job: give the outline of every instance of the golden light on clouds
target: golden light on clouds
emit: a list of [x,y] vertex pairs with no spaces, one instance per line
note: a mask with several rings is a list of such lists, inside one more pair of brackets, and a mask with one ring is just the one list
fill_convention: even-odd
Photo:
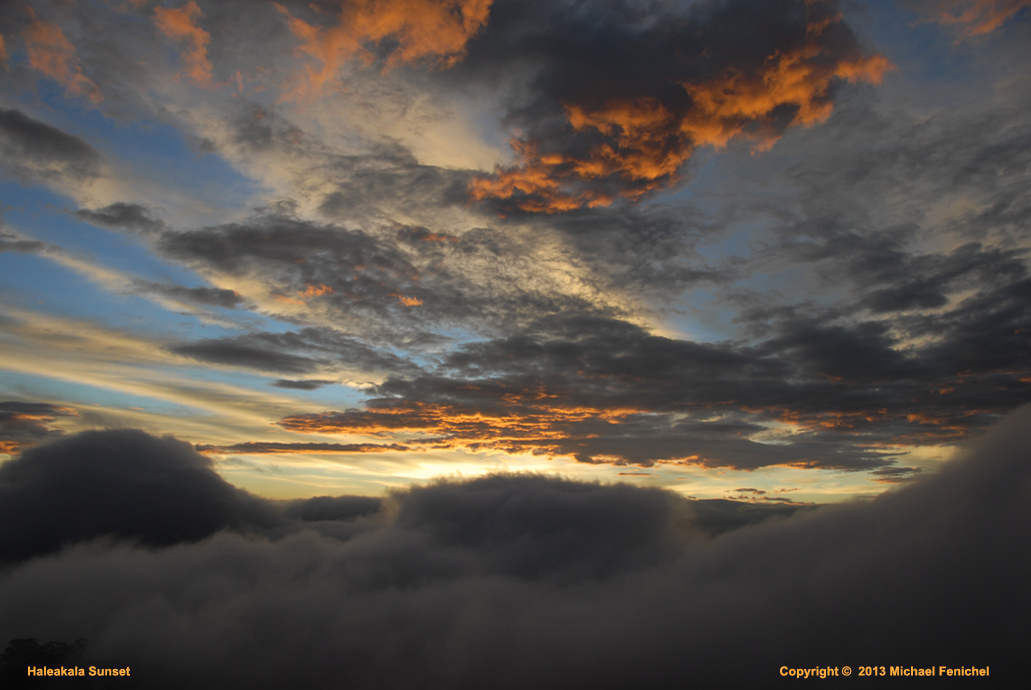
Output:
[[385,69],[427,60],[437,67],[446,68],[462,58],[467,41],[485,26],[493,0],[346,0],[341,3],[339,21],[335,26],[323,27],[314,25],[294,16],[284,6],[276,5],[286,17],[290,29],[301,42],[298,51],[312,59],[315,64],[306,67],[307,84],[299,86],[287,96],[292,99],[310,97],[319,94],[345,65],[354,60],[370,66],[375,60],[374,46],[388,37],[397,44],[385,61]]
[[198,20],[204,16],[195,0],[191,0],[180,8],[169,8],[159,7],[155,8],[155,26],[167,37],[177,41],[186,47],[182,55],[184,72],[193,80],[204,85],[210,85],[212,81],[212,65],[208,57],[208,46],[211,41],[210,34],[198,26]]
[[86,97],[95,104],[104,100],[99,90],[93,82],[83,74],[75,49],[58,24],[37,19],[33,10],[28,8],[32,20],[23,33],[30,66],[64,86],[69,93]]
[[924,6],[937,23],[958,26],[966,36],[982,36],[993,32],[1022,10],[1031,8],[1031,0],[940,0]]
[[591,146],[585,154],[548,151],[531,137],[512,140],[519,161],[513,167],[496,167],[493,175],[479,177],[470,182],[469,193],[474,200],[499,200],[523,211],[551,213],[608,206],[618,195],[632,200],[677,180],[678,171],[701,145],[722,149],[735,137],[755,140],[755,150],[768,150],[786,130],[779,112],[791,111],[790,126],[808,127],[825,121],[834,110],[829,91],[834,80],[879,84],[892,66],[886,57],[877,54],[837,56],[821,37],[830,24],[840,21],[840,15],[816,18],[807,23],[805,44],[768,55],[761,70],[751,73],[732,67],[708,78],[680,83],[690,98],[690,106],[678,108],[652,97],[609,100],[598,104],[565,103],[565,114],[572,136],[583,135],[604,141]]

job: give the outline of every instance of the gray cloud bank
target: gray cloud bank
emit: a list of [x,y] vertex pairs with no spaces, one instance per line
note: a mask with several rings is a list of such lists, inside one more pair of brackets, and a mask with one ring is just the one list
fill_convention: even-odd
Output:
[[[1031,409],[1020,409],[944,470],[866,503],[832,506],[711,536],[701,531],[692,504],[664,491],[523,475],[440,481],[374,500],[343,496],[276,505],[243,493],[218,479],[204,459],[183,443],[134,432],[92,432],[40,447],[1,467],[4,544],[35,533],[66,510],[62,526],[96,513],[94,534],[113,532],[141,543],[93,541],[8,565],[0,574],[0,636],[60,640],[91,639],[87,663],[132,666],[134,683],[149,687],[471,688],[476,687],[758,687],[780,683],[779,668],[851,665],[991,666],[993,679],[1015,672],[1028,638],[1031,556],[1023,546],[1031,536],[1031,468],[1027,455]],[[183,538],[172,546],[164,531],[149,532],[155,513],[183,523]],[[204,525],[210,537],[185,529],[214,505],[226,509]],[[120,530],[116,514],[139,528]],[[64,532],[64,542],[87,534]]]

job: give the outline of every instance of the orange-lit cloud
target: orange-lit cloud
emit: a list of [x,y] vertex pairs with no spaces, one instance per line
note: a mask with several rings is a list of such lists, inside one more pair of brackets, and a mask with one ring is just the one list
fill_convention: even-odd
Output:
[[99,90],[93,82],[83,74],[74,47],[57,24],[36,19],[35,14],[30,8],[29,13],[32,20],[24,32],[25,46],[30,66],[63,85],[69,93],[84,96],[94,103],[99,103],[102,99]]
[[23,445],[13,441],[0,440],[0,454],[15,455]]
[[[58,417],[73,417],[79,415],[75,409],[47,404],[36,404],[28,403],[23,406],[15,402],[0,403],[0,454],[14,455],[62,432],[51,427]],[[11,406],[33,408],[45,408],[45,411],[28,411],[14,412],[9,409]]]
[[528,138],[512,141],[519,162],[511,168],[496,168],[494,174],[473,180],[468,189],[473,200],[497,200],[502,208],[516,208],[524,211],[554,213],[585,207],[607,206],[618,196],[633,199],[676,180],[678,171],[700,145],[723,149],[736,136],[755,140],[755,150],[767,150],[782,136],[787,126],[811,126],[827,119],[834,109],[829,94],[835,80],[878,84],[892,65],[881,55],[865,56],[840,50],[822,37],[829,25],[840,22],[840,15],[815,16],[808,23],[804,44],[770,54],[758,70],[730,68],[707,79],[679,82],[678,87],[686,91],[690,102],[662,102],[656,97],[607,100],[599,104],[564,103],[569,140],[598,141],[583,152],[543,151],[541,143]]
[[401,304],[407,307],[414,306],[418,306],[423,304],[422,300],[414,297],[410,297],[401,295],[397,297]]
[[293,16],[282,6],[276,5],[286,17],[291,31],[302,41],[299,51],[313,59],[318,65],[306,67],[308,83],[297,88],[289,97],[297,98],[318,94],[343,65],[355,59],[371,65],[375,58],[372,48],[385,39],[396,41],[396,46],[387,58],[384,66],[388,68],[429,60],[437,67],[449,67],[462,58],[468,40],[485,26],[493,0],[346,0],[342,2],[338,25],[329,27],[318,27]]
[[173,9],[159,7],[155,9],[155,25],[164,35],[185,45],[185,50],[182,57],[186,74],[196,82],[210,86],[212,79],[212,65],[208,57],[207,47],[210,43],[210,34],[198,26],[197,22],[204,14],[194,0],[190,0],[183,8]]
[[6,50],[6,46],[4,36],[0,33],[0,62],[6,63],[10,59]]
[[985,35],[994,31],[1023,9],[1031,8],[1031,0],[939,0],[925,7],[935,21],[942,24],[955,25],[960,27],[964,35],[969,36]]
[[275,299],[280,302],[296,304],[305,304],[304,300],[325,295],[333,292],[332,288],[326,285],[319,285],[309,284],[305,290],[296,292],[298,299],[281,295],[274,295]]
[[[576,424],[587,422],[615,424],[641,411],[633,409],[599,409],[591,407],[563,407],[552,405],[546,395],[530,393],[512,393],[504,398],[505,405],[498,407],[412,402],[400,403],[391,407],[291,416],[279,421],[280,426],[292,432],[345,434],[371,436],[388,436],[394,434],[417,434],[418,438],[405,441],[410,450],[436,449],[493,450],[514,453],[531,453],[535,455],[590,457],[579,452],[578,440],[594,437],[591,433],[573,429]],[[622,458],[611,456],[613,463]]]
[[289,443],[267,442],[246,442],[225,446],[201,445],[196,446],[197,451],[204,454],[324,454],[365,453],[409,450],[408,446],[397,444],[350,444],[328,443]]
[[320,296],[331,293],[333,292],[332,288],[326,285],[319,285],[309,284],[303,292],[298,293],[300,297],[308,298]]

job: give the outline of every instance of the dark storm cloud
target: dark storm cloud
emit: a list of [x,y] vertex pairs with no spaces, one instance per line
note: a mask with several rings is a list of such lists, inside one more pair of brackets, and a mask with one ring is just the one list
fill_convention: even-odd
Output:
[[468,58],[441,77],[445,80],[496,82],[525,81],[507,112],[506,123],[519,133],[512,143],[518,155],[518,164],[475,181],[469,189],[474,198],[490,201],[499,211],[558,212],[610,204],[616,197],[638,198],[647,191],[669,186],[698,146],[721,147],[738,135],[767,148],[791,126],[821,123],[833,109],[833,94],[843,81],[878,82],[889,64],[883,57],[869,55],[860,45],[833,2],[755,2],[751,0],[698,2],[682,8],[671,3],[598,2],[501,2],[492,7],[491,19],[484,32],[470,42]]
[[0,466],[0,522],[11,527],[3,530],[0,545],[0,560],[11,561],[53,551],[66,544],[108,535],[152,545],[165,545],[202,539],[226,527],[268,526],[276,522],[275,514],[264,502],[228,484],[213,471],[211,462],[184,443],[168,437],[159,439],[135,430],[88,432],[27,451]]
[[79,209],[74,214],[77,218],[100,226],[123,231],[128,231],[143,234],[154,234],[166,229],[165,223],[159,219],[154,218],[151,210],[144,205],[121,202],[116,202],[105,207],[96,209]]
[[12,454],[23,448],[32,446],[61,434],[61,432],[48,426],[58,417],[76,416],[77,412],[71,408],[45,403],[36,403],[13,401],[0,402],[0,452]]
[[81,139],[31,117],[16,109],[0,109],[0,171],[16,177],[32,179],[48,179],[59,176],[78,178],[93,177],[99,174],[102,158],[98,151]]
[[[868,502],[804,510],[793,517],[725,531],[730,524],[752,522],[739,508],[707,503],[708,517],[696,522],[691,503],[662,491],[517,475],[443,481],[392,494],[383,505],[318,498],[287,509],[313,527],[268,540],[222,533],[202,542],[157,550],[94,543],[10,567],[0,575],[0,633],[10,640],[31,630],[42,639],[90,639],[92,663],[129,666],[151,687],[245,685],[260,688],[297,684],[307,687],[543,688],[594,687],[761,687],[780,683],[779,668],[858,667],[866,657],[905,667],[990,667],[994,680],[1013,674],[1025,650],[1031,559],[1023,545],[1031,536],[1031,468],[1026,461],[1029,413],[1023,409],[957,462]],[[719,537],[707,538],[691,525],[713,518]],[[748,507],[775,515],[780,507]]]

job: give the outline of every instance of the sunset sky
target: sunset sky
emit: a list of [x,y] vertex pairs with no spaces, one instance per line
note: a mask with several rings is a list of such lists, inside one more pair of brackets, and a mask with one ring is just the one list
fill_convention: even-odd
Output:
[[265,0],[9,0],[0,9],[0,460],[82,430],[132,428],[192,443],[231,484],[262,496],[377,495],[440,475],[473,477],[498,470],[537,470],[573,478],[668,488],[688,498],[735,498],[769,504],[824,503],[871,495],[935,471],[964,443],[1031,397],[1031,69],[1031,3],[1027,0],[799,1]]
[[[835,669],[827,685],[865,686],[860,668],[910,668],[958,671],[1026,682],[1031,597],[1031,0],[0,0],[0,686],[356,690],[735,690],[799,684],[797,669]],[[111,686],[30,676],[27,668],[131,668]]]

